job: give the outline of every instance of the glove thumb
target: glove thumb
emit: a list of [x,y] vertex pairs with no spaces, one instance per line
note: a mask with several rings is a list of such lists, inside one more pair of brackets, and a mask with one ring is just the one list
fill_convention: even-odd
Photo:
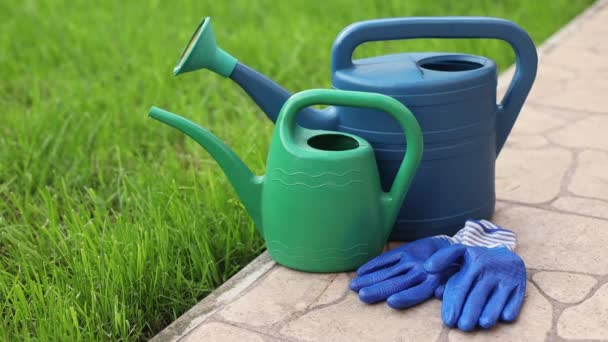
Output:
[[445,284],[441,285],[435,290],[434,294],[435,298],[440,300],[444,297],[443,296],[445,289]]
[[461,244],[454,244],[439,250],[432,255],[427,260],[424,264],[424,268],[425,268],[427,272],[434,274],[442,272],[449,268],[454,263],[463,256],[466,251],[467,247]]

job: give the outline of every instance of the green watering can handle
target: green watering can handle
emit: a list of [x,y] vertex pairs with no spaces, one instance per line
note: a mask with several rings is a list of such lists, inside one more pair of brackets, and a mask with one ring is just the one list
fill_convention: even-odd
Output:
[[389,218],[391,222],[394,221],[420,162],[423,149],[423,141],[420,127],[415,117],[408,108],[394,98],[382,94],[363,92],[328,89],[310,89],[295,94],[286,101],[279,115],[276,125],[278,126],[281,139],[289,150],[298,150],[297,146],[293,141],[297,113],[302,109],[309,106],[318,104],[369,108],[386,112],[396,119],[404,129],[407,145],[405,155],[388,195]]

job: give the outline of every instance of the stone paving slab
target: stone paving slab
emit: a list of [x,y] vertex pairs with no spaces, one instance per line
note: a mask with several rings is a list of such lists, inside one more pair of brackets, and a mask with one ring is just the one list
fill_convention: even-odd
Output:
[[[440,317],[441,302],[433,299],[408,310],[392,310],[384,304],[365,305],[347,288],[353,273],[327,274],[311,274],[294,271],[277,265],[264,253],[236,275],[155,337],[155,341],[455,341],[486,340],[507,341],[608,340],[608,133],[608,0],[603,0],[596,3],[539,48],[540,63],[537,78],[528,100],[498,160],[496,169],[497,205],[494,221],[518,233],[520,244],[517,251],[524,259],[528,268],[528,289],[520,317],[514,324],[501,324],[492,329],[466,333],[443,326]],[[499,82],[503,91],[512,74],[512,69],[502,75]],[[399,245],[389,242],[387,249]]]

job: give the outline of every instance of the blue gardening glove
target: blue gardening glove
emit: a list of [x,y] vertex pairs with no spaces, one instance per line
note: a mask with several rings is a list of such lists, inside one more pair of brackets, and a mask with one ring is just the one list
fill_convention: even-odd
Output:
[[434,294],[439,295],[448,277],[455,272],[455,267],[436,274],[429,274],[423,267],[424,262],[432,255],[441,249],[449,247],[451,243],[447,237],[429,237],[406,244],[391,250],[371,260],[357,270],[357,276],[350,282],[350,288],[358,292],[361,300],[366,303],[373,303],[386,300],[389,306],[397,308],[406,308],[419,303],[429,298]]
[[448,280],[444,290],[442,308],[442,319],[447,326],[453,327],[457,325],[460,330],[469,331],[478,325],[484,328],[489,328],[495,325],[499,318],[508,322],[514,321],[518,315],[523,302],[526,288],[526,272],[525,265],[522,259],[508,248],[502,247],[491,248],[470,246],[466,246],[462,244],[454,244],[437,252],[425,262],[425,269],[432,274],[442,274],[453,267],[454,262],[462,264],[461,269]]
[[401,309],[406,308],[422,302],[434,295],[438,298],[442,297],[444,286],[448,278],[460,268],[458,264],[451,265],[440,272],[428,273],[423,266],[425,261],[435,253],[457,243],[482,246],[507,246],[514,249],[516,238],[512,232],[500,228],[487,221],[478,221],[468,220],[463,228],[453,238],[444,235],[427,238],[408,243],[387,252],[373,259],[358,269],[356,277],[351,281],[350,288],[358,292],[361,300],[367,303],[373,303],[385,300],[391,308]]

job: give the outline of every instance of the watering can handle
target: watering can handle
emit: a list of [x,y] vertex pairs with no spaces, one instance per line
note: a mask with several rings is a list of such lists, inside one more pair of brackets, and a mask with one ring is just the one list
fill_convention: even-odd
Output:
[[386,199],[388,200],[388,218],[391,223],[395,220],[401,205],[421,160],[423,148],[423,140],[420,127],[415,117],[410,110],[397,100],[389,96],[375,93],[328,89],[313,89],[300,92],[290,97],[285,103],[279,114],[276,125],[279,130],[280,136],[287,149],[294,151],[300,149],[293,139],[295,135],[296,117],[301,109],[313,105],[331,105],[370,108],[386,112],[399,122],[404,130],[407,145],[404,158]]
[[353,67],[352,55],[356,47],[365,42],[422,38],[476,38],[497,39],[505,41],[510,44],[516,54],[516,70],[505,96],[498,108],[497,127],[497,154],[503,146],[509,134],[534,81],[537,67],[537,53],[533,42],[527,33],[513,22],[502,19],[485,17],[409,17],[372,20],[355,23],[347,27],[337,36],[332,48],[332,72]]

